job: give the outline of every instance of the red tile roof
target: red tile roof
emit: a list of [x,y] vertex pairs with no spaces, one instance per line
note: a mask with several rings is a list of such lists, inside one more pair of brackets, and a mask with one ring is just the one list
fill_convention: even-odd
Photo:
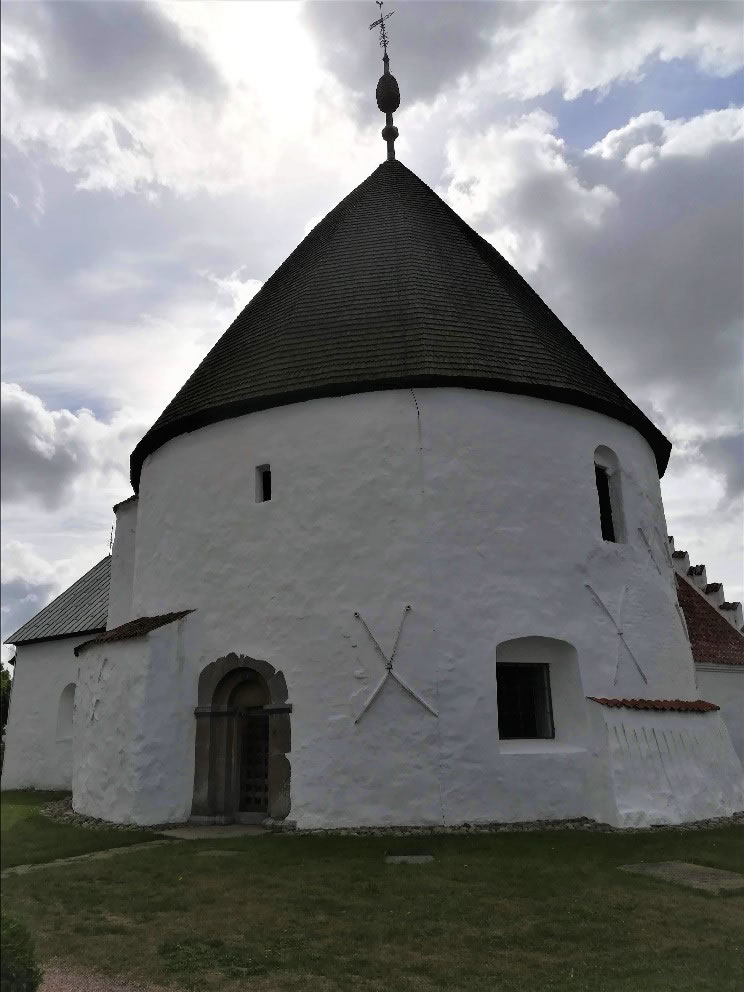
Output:
[[158,628],[180,619],[194,611],[192,609],[156,616],[138,618],[107,631],[95,638],[78,645],[74,651],[76,657],[82,649],[92,645],[128,639],[145,635]]
[[610,698],[600,697],[586,697],[605,706],[616,708],[626,708],[640,710],[654,710],[688,712],[705,712],[718,711],[720,707],[710,702],[702,700],[681,700],[677,699],[671,700]]
[[719,613],[717,608],[709,602],[681,576],[676,575],[678,599],[687,624],[694,661],[698,664],[744,665],[744,637]]

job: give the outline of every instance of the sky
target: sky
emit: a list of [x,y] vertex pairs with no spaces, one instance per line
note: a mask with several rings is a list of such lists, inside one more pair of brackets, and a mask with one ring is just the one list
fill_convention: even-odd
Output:
[[[385,158],[374,91],[381,69],[373,2],[31,2],[2,4],[2,638],[108,553],[114,503],[129,496],[128,463],[131,450],[221,333],[307,232]],[[439,2],[394,0],[389,25],[391,67],[401,89],[396,155],[511,261],[615,380],[672,440],[674,449],[662,486],[669,533],[732,599],[744,599],[744,448],[742,342],[744,247],[744,5],[733,2]]]

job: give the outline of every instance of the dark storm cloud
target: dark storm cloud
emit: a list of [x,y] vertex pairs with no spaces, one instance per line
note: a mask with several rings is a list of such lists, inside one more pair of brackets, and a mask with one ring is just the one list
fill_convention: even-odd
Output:
[[18,28],[30,34],[41,48],[44,67],[43,75],[33,59],[28,57],[10,63],[10,79],[22,97],[67,109],[73,109],[99,103],[114,105],[132,100],[175,83],[203,97],[219,92],[221,85],[217,70],[204,56],[182,38],[175,26],[162,16],[153,3],[121,2],[99,2],[55,0],[47,3],[12,3],[2,5],[5,26]]
[[6,638],[42,609],[53,597],[56,587],[53,582],[41,582],[35,583],[21,579],[16,579],[7,582],[3,582],[0,588],[0,599],[2,603],[2,640]]
[[725,485],[725,500],[732,500],[744,494],[744,431],[730,434],[704,442],[700,447],[700,454],[705,462],[709,465],[713,472],[722,477]]
[[[418,100],[431,100],[466,72],[473,72],[492,50],[491,36],[499,27],[513,25],[528,16],[535,6],[531,3],[464,3],[460,2],[414,3],[385,3],[383,12],[395,11],[388,23],[390,41],[389,50],[391,69],[400,84],[402,105],[407,106]],[[359,97],[356,110],[366,121],[379,115],[374,99],[370,98],[382,69],[382,51],[378,44],[378,29],[370,30],[368,25],[377,19],[375,4],[330,1],[308,3],[302,12],[306,23],[316,37],[319,52],[327,67],[343,85]]]
[[570,212],[562,213],[554,185],[538,181],[520,186],[512,214],[517,222],[542,228],[547,242],[546,263],[533,279],[539,290],[600,361],[607,356],[625,389],[646,393],[662,388],[673,401],[666,411],[676,418],[714,426],[741,406],[741,375],[738,358],[744,300],[744,245],[741,232],[741,143],[720,143],[703,155],[668,155],[646,170],[628,168],[623,162],[587,158],[579,168],[583,182],[603,182],[619,197],[616,205],[605,210],[600,227],[575,224]]
[[[667,31],[702,36],[714,23],[740,36],[742,4],[725,0],[645,1],[641,3],[594,0],[590,3],[559,4],[523,2],[441,2],[390,0],[382,9],[395,14],[389,20],[391,70],[400,83],[402,110],[419,100],[431,101],[439,94],[454,89],[461,76],[475,74],[486,64],[492,71],[499,91],[499,66],[503,67],[504,93],[511,90],[516,80],[510,61],[516,54],[524,69],[524,77],[517,80],[517,95],[534,97],[550,91],[593,89],[607,85],[613,76],[603,77],[601,52],[607,52],[618,76],[632,76],[641,71],[647,58],[661,49]],[[377,43],[378,29],[368,30],[377,17],[374,4],[334,0],[306,3],[303,18],[314,35],[322,60],[342,86],[353,94],[355,112],[366,122],[375,118],[377,110],[371,95],[381,68],[381,52]],[[612,61],[613,50],[624,43],[639,52],[636,66],[626,60]],[[555,39],[543,18],[555,11],[553,23],[565,32]],[[545,55],[532,64],[528,52],[532,44]]]
[[2,395],[2,426],[1,457],[3,469],[2,496],[3,503],[32,500],[49,509],[59,506],[76,478],[92,466],[93,458],[83,439],[73,431],[77,422],[74,415],[67,413],[62,423],[46,411],[40,401],[17,386],[4,384]]

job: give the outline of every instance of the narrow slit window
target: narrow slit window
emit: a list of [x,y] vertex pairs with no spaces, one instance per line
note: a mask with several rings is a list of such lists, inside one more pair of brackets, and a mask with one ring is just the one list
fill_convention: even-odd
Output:
[[496,663],[498,723],[500,739],[549,739],[555,737],[550,689],[549,665],[525,663]]
[[595,464],[595,476],[599,502],[601,531],[602,537],[605,541],[616,542],[617,540],[613,516],[609,474],[605,468]]
[[272,486],[271,469],[268,464],[260,466],[256,469],[256,496],[257,502],[263,502],[270,501],[272,497]]

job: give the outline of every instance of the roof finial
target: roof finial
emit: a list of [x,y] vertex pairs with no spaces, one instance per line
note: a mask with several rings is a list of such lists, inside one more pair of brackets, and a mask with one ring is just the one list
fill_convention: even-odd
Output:
[[388,40],[385,22],[395,11],[382,15],[383,0],[376,0],[381,17],[370,25],[370,30],[379,26],[379,42],[384,51],[383,58],[384,71],[378,82],[376,89],[376,98],[378,107],[386,116],[386,125],[382,131],[382,136],[387,144],[387,160],[392,162],[395,158],[394,143],[399,133],[393,122],[393,113],[400,106],[400,95],[397,81],[389,70],[389,57],[387,53]]

